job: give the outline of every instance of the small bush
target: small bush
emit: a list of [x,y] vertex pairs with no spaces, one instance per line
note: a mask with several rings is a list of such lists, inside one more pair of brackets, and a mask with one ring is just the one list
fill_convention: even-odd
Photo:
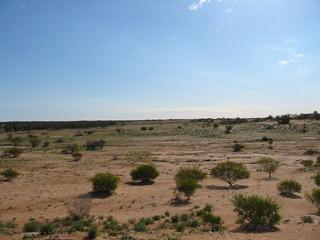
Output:
[[204,223],[206,223],[210,225],[211,229],[211,231],[216,232],[214,231],[219,231],[223,228],[222,227],[223,222],[221,217],[219,216],[214,215],[210,212],[209,214],[208,212],[204,214],[201,217]]
[[120,232],[123,230],[123,226],[115,219],[111,216],[109,216],[104,222],[104,227],[107,233],[113,236],[115,236]]
[[191,179],[187,179],[181,180],[176,181],[177,189],[177,191],[183,193],[187,198],[187,202],[191,201],[190,200],[190,198],[200,186],[195,179],[189,178]]
[[10,137],[9,139],[11,143],[15,146],[17,146],[22,143],[24,139],[22,137],[16,136],[18,137]]
[[45,141],[45,143],[44,141],[42,147],[46,148],[49,147],[50,143],[49,141]]
[[317,186],[320,186],[320,173],[319,171],[315,177],[314,176],[314,181]]
[[216,178],[218,178],[226,182],[232,187],[232,185],[236,182],[241,179],[245,179],[250,177],[250,174],[246,167],[241,163],[237,163],[230,161],[225,161],[227,162],[220,163],[214,168],[211,171],[211,175]]
[[107,173],[98,173],[93,177],[90,179],[93,185],[93,192],[97,193],[101,193],[110,194],[116,189],[120,180],[119,177],[116,176],[109,172],[105,172]]
[[187,179],[193,179],[197,181],[201,181],[201,180],[205,179],[207,174],[204,172],[198,167],[194,166],[195,167],[186,167],[179,169],[175,176],[175,180],[178,181],[184,180]]
[[62,151],[63,154],[72,154],[79,151],[79,146],[76,144],[69,144],[65,146],[64,147]]
[[313,166],[314,163],[313,160],[303,160],[300,162],[306,170],[310,170]]
[[317,208],[317,212],[319,216],[320,214],[320,189],[312,189],[314,190],[310,193],[312,194],[307,194],[306,196],[309,201]]
[[41,227],[41,224],[35,220],[33,219],[32,218],[29,222],[25,223],[24,227],[23,228],[24,232],[39,232]]
[[82,219],[86,216],[89,215],[89,212],[91,208],[91,201],[87,199],[78,199],[67,205],[67,209],[71,218],[74,220],[78,220]]
[[10,181],[19,176],[19,172],[18,172],[15,170],[10,168],[8,169],[7,169],[1,172],[1,176],[2,175],[9,181]]
[[186,228],[186,224],[183,222],[175,224],[174,223],[174,227],[176,231],[180,232],[184,232],[185,228]]
[[145,131],[149,128],[145,127],[141,127],[142,132],[143,131]]
[[302,223],[313,223],[314,221],[312,217],[310,216],[302,216],[301,219]]
[[136,166],[138,167],[131,171],[131,176],[134,181],[150,182],[159,176],[159,173],[155,166],[150,164],[143,164],[138,166]]
[[308,155],[306,156],[310,155],[310,156],[314,155],[319,154],[319,151],[313,149],[309,149],[307,150],[302,154],[304,155]]
[[29,141],[32,147],[32,148],[36,147],[41,144],[41,140],[37,138],[30,138]]
[[244,147],[244,145],[237,143],[232,146],[234,152],[240,152]]
[[290,124],[290,121],[291,119],[289,115],[285,115],[281,116],[277,116],[276,118],[276,122],[277,120],[278,124],[284,125],[286,124]]
[[294,196],[294,193],[298,193],[301,192],[301,188],[302,188],[301,184],[294,180],[283,180],[285,181],[280,182],[277,187],[281,194],[281,195],[286,196]]
[[269,157],[262,157],[264,158],[260,158],[257,163],[261,165],[261,169],[265,172],[267,172],[269,176],[270,179],[273,173],[277,170],[280,164],[280,162]]
[[54,233],[55,231],[56,226],[54,224],[50,223],[46,223],[46,224],[41,225],[40,232],[41,235],[50,235]]
[[105,145],[105,141],[101,139],[102,140],[93,140],[87,141],[86,145],[86,149],[88,150],[92,150],[103,149],[104,145]]
[[92,225],[88,230],[88,238],[91,239],[95,239],[98,235],[98,226],[96,225]]
[[147,232],[148,230],[148,229],[147,225],[143,222],[139,221],[141,222],[139,222],[134,225],[134,231],[139,232]]
[[269,198],[265,198],[257,195],[246,196],[242,194],[238,194],[234,196],[232,201],[235,207],[234,211],[238,213],[239,218],[237,222],[240,223],[242,228],[246,230],[253,231],[265,231],[272,230],[280,221],[281,217],[279,214],[280,207],[276,202]]
[[23,150],[19,148],[15,147],[10,148],[6,149],[5,149],[2,155],[3,157],[16,158],[20,156],[23,152]]
[[272,147],[273,149],[272,145],[274,141],[273,139],[269,139],[268,142],[270,150]]
[[148,129],[149,131],[153,131],[154,129],[154,127],[149,127]]
[[232,125],[226,125],[225,128],[225,134],[231,134],[231,129],[232,131],[233,127]]
[[82,157],[82,154],[79,152],[74,152],[72,155],[74,161],[80,161]]

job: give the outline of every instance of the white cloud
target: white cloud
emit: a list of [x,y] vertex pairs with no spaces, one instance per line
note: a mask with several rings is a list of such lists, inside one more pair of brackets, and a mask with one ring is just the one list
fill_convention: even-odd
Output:
[[203,6],[203,4],[210,2],[210,0],[197,0],[197,1],[192,3],[192,4],[189,5],[189,10],[194,11],[196,11]]
[[292,63],[296,63],[302,61],[304,59],[305,55],[301,53],[294,53],[287,59],[285,59],[278,61],[278,65],[280,66],[284,66],[288,65]]

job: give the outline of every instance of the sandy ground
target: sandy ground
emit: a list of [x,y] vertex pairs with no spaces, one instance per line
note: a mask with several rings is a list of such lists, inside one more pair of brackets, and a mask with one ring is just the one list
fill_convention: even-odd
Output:
[[[319,148],[319,137],[306,137],[300,135],[293,139],[275,141],[273,149],[269,149],[267,143],[256,141],[244,142],[245,148],[242,152],[234,153],[230,147],[234,141],[233,137],[213,139],[177,136],[157,136],[131,137],[124,140],[119,139],[116,144],[107,144],[104,149],[96,151],[84,151],[82,160],[74,163],[69,155],[64,155],[56,151],[37,151],[25,153],[17,159],[13,159],[2,163],[1,168],[10,164],[20,171],[21,175],[12,182],[0,181],[0,221],[6,221],[14,219],[20,227],[32,217],[43,220],[67,216],[66,204],[80,197],[90,197],[91,185],[88,179],[98,172],[111,171],[121,177],[121,182],[115,193],[107,198],[92,198],[92,208],[90,214],[97,216],[105,216],[112,215],[120,221],[125,222],[132,218],[149,217],[158,214],[162,214],[167,210],[172,214],[185,212],[195,206],[208,203],[214,205],[214,213],[219,215],[223,218],[226,229],[223,233],[199,233],[177,234],[183,239],[257,239],[262,240],[277,239],[281,240],[300,239],[313,240],[320,239],[320,217],[315,215],[316,209],[305,198],[304,194],[311,191],[315,186],[311,178],[316,171],[304,171],[299,161],[305,159],[316,159],[316,156],[303,156],[304,151],[311,148]],[[176,171],[181,167],[189,165],[197,165],[207,172],[218,163],[226,160],[245,163],[251,173],[250,179],[242,180],[237,183],[246,187],[236,190],[225,189],[226,183],[216,179],[208,178],[202,182],[202,186],[191,199],[191,205],[177,207],[171,206],[169,202],[173,195],[175,184],[173,178]],[[237,217],[230,200],[233,195],[240,192],[244,193],[270,196],[280,204],[282,220],[278,231],[266,233],[243,233],[238,231]],[[132,160],[128,154],[133,151],[147,151],[151,153],[153,162],[161,173],[153,185],[141,186],[130,185],[130,170],[140,162]],[[302,191],[299,198],[292,199],[280,196],[277,190],[277,183],[285,179],[294,179],[302,184]],[[254,162],[262,156],[269,156],[280,161],[281,165],[272,179],[268,179],[266,173],[257,171],[258,167]],[[143,239],[160,238],[163,234],[160,230],[145,234],[135,235]],[[60,235],[57,239],[80,239],[85,235],[78,233],[64,236]],[[310,215],[315,221],[311,224],[301,224],[301,216]],[[0,239],[21,239],[21,234],[10,236],[0,236]],[[114,160],[113,155],[118,155],[118,159]]]

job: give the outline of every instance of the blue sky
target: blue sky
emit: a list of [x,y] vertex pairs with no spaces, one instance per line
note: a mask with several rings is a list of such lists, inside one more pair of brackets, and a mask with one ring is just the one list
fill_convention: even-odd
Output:
[[13,120],[67,120],[90,119],[139,119],[162,118],[241,117],[263,116],[290,113],[320,111],[320,0],[144,0],[57,0],[53,1],[35,0],[0,0],[0,121]]

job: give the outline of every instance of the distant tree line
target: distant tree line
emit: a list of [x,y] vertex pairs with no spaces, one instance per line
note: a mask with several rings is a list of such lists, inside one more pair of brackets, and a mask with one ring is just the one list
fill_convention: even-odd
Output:
[[[91,128],[100,128],[119,124],[123,124],[132,122],[134,121],[13,121],[11,122],[0,122],[0,130],[8,132],[13,131],[24,131],[39,130],[50,129],[54,130],[61,129],[68,129]],[[246,123],[250,121],[259,122],[270,120],[274,120],[281,124],[289,124],[291,120],[297,119],[301,119],[320,120],[320,115],[316,110],[312,113],[306,113],[291,115],[293,114],[288,114],[280,116],[272,117],[274,116],[269,116],[265,118],[221,118],[215,119],[211,118],[193,119],[189,121],[193,122],[197,122],[212,123],[218,120],[222,124],[235,124]],[[145,121],[164,122],[167,120],[147,120]],[[140,122],[145,122],[144,120]]]
[[111,126],[117,124],[117,122],[115,121],[17,121],[13,122],[4,122],[0,123],[1,130],[6,132],[13,131],[24,131],[39,130],[50,129],[54,130],[63,129],[68,129],[89,128],[94,128]]

